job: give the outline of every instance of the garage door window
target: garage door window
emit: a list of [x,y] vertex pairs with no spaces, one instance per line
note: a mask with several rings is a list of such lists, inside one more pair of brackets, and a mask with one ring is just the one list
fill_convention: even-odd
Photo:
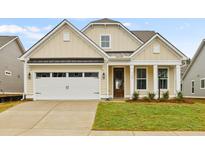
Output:
[[52,73],[52,77],[66,77],[66,73]]
[[98,73],[96,72],[85,72],[84,77],[94,77],[98,78]]
[[50,73],[36,73],[36,78],[45,78],[50,77]]
[[82,73],[76,72],[71,72],[70,74],[69,72],[69,77],[82,77]]

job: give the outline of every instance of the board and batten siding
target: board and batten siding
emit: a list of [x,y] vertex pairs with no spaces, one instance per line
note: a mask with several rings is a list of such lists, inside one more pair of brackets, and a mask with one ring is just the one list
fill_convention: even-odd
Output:
[[[66,25],[65,25],[53,34],[49,39],[44,42],[38,47],[37,47],[33,53],[30,57],[31,58],[61,58],[65,57],[67,58],[69,57],[74,58],[72,57],[79,58],[88,58],[86,57],[93,58],[102,58],[102,57],[99,53],[99,51],[89,43],[82,38],[81,39],[80,35],[68,26]],[[63,36],[65,32],[69,34],[70,41],[65,41],[63,40]]]
[[98,45],[101,46],[100,41],[101,34],[102,35],[107,34],[111,36],[111,46],[110,48],[106,48],[103,50],[108,51],[133,51],[137,49],[141,44],[135,39],[126,31],[121,27],[117,25],[105,25],[107,26],[101,25],[93,25],[84,31],[85,36],[86,35]]
[[[174,52],[176,51],[171,51],[174,50],[169,47],[163,42],[157,38],[156,38],[151,42],[143,49],[138,53],[132,57],[132,60],[156,60],[154,61],[159,60],[180,60],[181,58],[178,54]],[[160,45],[160,53],[153,53],[153,49],[154,45]]]
[[[190,97],[201,97],[205,98],[205,89],[201,89],[200,86],[200,79],[205,78],[205,46],[202,47],[201,51],[197,57],[189,70],[186,75],[182,82],[182,91],[184,96]],[[195,90],[194,94],[192,94],[191,87],[191,83],[193,79],[195,83],[194,90]]]

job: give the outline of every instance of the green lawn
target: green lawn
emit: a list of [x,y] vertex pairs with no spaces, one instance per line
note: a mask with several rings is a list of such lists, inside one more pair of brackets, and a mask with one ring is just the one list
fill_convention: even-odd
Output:
[[205,131],[205,103],[202,103],[202,101],[199,101],[193,104],[185,104],[163,103],[127,103],[123,102],[121,103],[117,102],[101,103],[98,106],[94,124],[93,125],[93,130],[125,130],[148,131],[176,131],[174,130],[183,131]]
[[23,102],[19,101],[13,101],[15,102],[10,102],[0,103],[0,113],[8,109],[9,108],[10,108]]

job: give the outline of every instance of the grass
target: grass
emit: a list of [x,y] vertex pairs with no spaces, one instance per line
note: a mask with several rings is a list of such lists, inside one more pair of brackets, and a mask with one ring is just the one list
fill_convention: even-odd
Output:
[[0,103],[0,113],[8,109],[9,108],[10,108],[23,102],[21,101],[13,101],[15,102],[10,102]]
[[93,130],[124,130],[147,131],[205,131],[205,101],[197,101],[196,103],[190,104],[165,103],[131,103],[119,102],[99,103],[94,123],[93,126]]

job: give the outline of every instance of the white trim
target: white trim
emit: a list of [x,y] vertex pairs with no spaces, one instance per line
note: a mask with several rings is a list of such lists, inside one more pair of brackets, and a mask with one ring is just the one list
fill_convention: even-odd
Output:
[[181,70],[180,65],[176,65],[175,69],[176,71],[175,72],[177,73],[174,73],[174,76],[176,76],[176,78],[174,77],[176,83],[176,87],[175,85],[174,87],[177,95],[177,92],[180,92],[181,90],[181,85],[180,87],[181,83]]
[[7,95],[9,94],[16,95],[14,94],[19,95],[23,95],[23,92],[11,92],[7,91],[5,92],[0,92],[0,94],[5,95],[3,94]]
[[183,96],[186,98],[205,98],[205,96]]
[[107,83],[106,81],[107,87],[107,100],[109,97],[109,66],[110,65],[106,64],[107,70]]
[[134,92],[135,90],[135,86],[134,88],[135,84],[134,79],[135,81],[134,77],[135,79],[134,66],[135,65],[130,65],[129,69],[130,67],[130,99],[134,98],[133,97]]
[[126,70],[125,72],[126,67],[124,66],[113,66],[112,69],[112,88],[113,86],[112,91],[113,91],[112,94],[112,98],[114,98],[114,68],[123,68],[124,70],[124,84],[123,82],[124,86],[124,97],[125,99],[126,87],[127,89],[126,84],[126,76],[125,78],[126,74]]
[[184,55],[175,47],[169,42],[162,37],[158,34],[155,34],[152,38],[140,47],[131,55],[130,54],[130,58],[132,58],[134,56],[144,48],[152,41],[157,37],[170,47],[172,50],[173,48],[173,52],[174,51],[184,59],[184,60],[188,58]]
[[158,65],[153,65],[153,91],[155,94],[155,98],[159,97],[158,96],[158,88],[159,90],[158,85],[159,85],[158,82]]
[[[100,43],[99,43],[101,48],[104,49],[111,49],[111,34],[100,34]],[[101,42],[102,42],[101,38],[103,37],[101,36],[109,36],[109,47],[102,47]]]
[[24,65],[24,95],[27,95],[27,60],[25,60]]
[[110,65],[181,65],[181,61],[179,60],[133,60],[129,61],[121,61],[123,62],[116,61],[112,61],[107,64]]
[[119,23],[90,23],[80,31],[85,32],[90,26],[95,25],[118,25],[119,26],[127,32],[135,39],[140,43],[143,44],[145,43],[143,42],[136,36],[126,28],[123,24]]
[[81,32],[74,26],[68,21],[67,20],[63,20],[59,25],[52,30],[45,36],[30,49],[22,56],[21,55],[20,60],[24,60],[27,57],[29,57],[30,53],[34,50],[42,43],[45,41],[51,36],[59,29],[65,24],[72,28],[75,32],[76,32],[83,38],[91,44],[97,49],[98,49],[99,52],[100,50],[101,55],[103,55],[107,58],[109,58],[109,55],[108,55],[99,47],[86,36]]
[[[135,89],[134,87],[135,91],[144,92],[148,91],[149,88],[148,83],[148,76],[149,78],[148,70],[148,66],[136,66],[134,76],[135,80],[134,78],[135,84],[134,83]],[[146,89],[137,89],[137,69],[146,69]]]
[[[191,80],[191,94],[195,94],[195,80]],[[192,92],[192,88],[194,88],[194,93]],[[192,87],[192,83],[194,83],[194,87]]]
[[202,90],[205,89],[205,87],[203,88],[201,86],[201,81],[204,80],[204,85],[205,83],[205,78],[201,78],[200,81],[200,89],[202,89]]

